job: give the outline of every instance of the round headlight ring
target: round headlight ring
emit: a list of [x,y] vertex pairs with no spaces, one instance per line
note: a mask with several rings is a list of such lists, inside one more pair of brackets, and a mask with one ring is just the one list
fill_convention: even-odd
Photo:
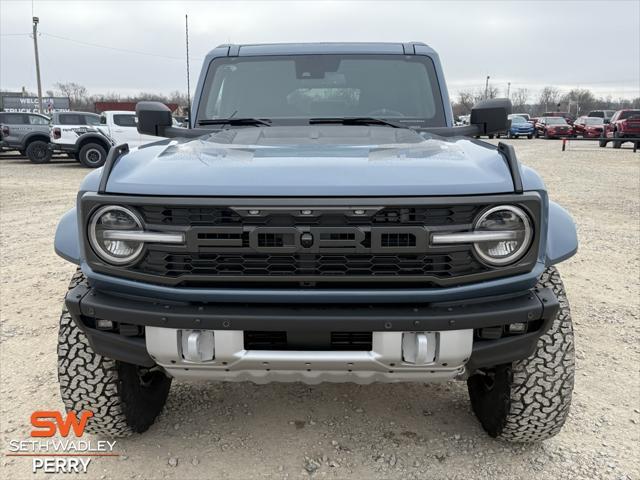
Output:
[[521,244],[515,252],[503,258],[497,258],[489,256],[479,248],[478,244],[474,244],[474,250],[477,256],[485,263],[491,266],[505,266],[513,263],[520,259],[526,252],[529,248],[532,242],[533,236],[533,230],[531,221],[529,216],[522,208],[512,205],[500,205],[489,209],[482,213],[474,223],[474,231],[477,231],[480,225],[492,214],[499,211],[509,211],[515,214],[522,222],[524,226],[524,237]]
[[133,252],[125,257],[114,256],[109,252],[104,249],[97,237],[96,233],[96,229],[98,222],[103,215],[110,211],[118,211],[124,213],[133,220],[137,227],[134,231],[143,231],[143,225],[138,215],[128,208],[117,205],[108,205],[100,208],[92,214],[91,220],[89,224],[88,231],[89,241],[96,254],[103,260],[111,264],[118,266],[126,265],[131,263],[138,259],[144,248],[144,243],[140,242]]

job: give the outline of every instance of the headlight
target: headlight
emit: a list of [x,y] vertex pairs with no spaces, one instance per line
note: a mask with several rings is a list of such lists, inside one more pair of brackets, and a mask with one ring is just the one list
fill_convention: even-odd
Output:
[[474,242],[474,250],[481,259],[489,265],[502,266],[515,262],[525,254],[531,243],[533,236],[532,226],[529,217],[520,207],[505,205],[491,208],[482,214],[477,220],[474,227],[474,235],[478,236],[478,240],[483,237],[481,241]]
[[144,243],[136,238],[143,230],[142,222],[134,212],[124,207],[111,205],[99,208],[93,215],[90,222],[88,234],[90,243],[97,255],[107,262],[116,265],[122,265],[130,263],[139,257],[143,249]]

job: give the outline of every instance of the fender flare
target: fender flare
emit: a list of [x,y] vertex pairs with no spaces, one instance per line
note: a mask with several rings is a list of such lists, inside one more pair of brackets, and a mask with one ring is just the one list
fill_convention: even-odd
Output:
[[88,132],[79,136],[76,140],[77,150],[79,151],[82,144],[88,141],[94,140],[98,142],[107,146],[107,154],[112,145],[112,143],[109,138],[99,132]]
[[21,141],[22,149],[25,149],[30,142],[35,139],[39,139],[48,143],[50,143],[50,139],[48,135],[46,133],[42,132],[30,132],[25,135]]
[[77,218],[77,210],[75,207],[65,213],[59,222],[55,233],[54,248],[56,254],[68,261],[75,264],[80,265],[81,261],[81,257],[79,239],[79,234]]
[[549,212],[545,264],[549,266],[559,263],[575,255],[578,249],[578,240],[576,226],[570,214],[563,208],[559,205],[553,202],[549,202]]

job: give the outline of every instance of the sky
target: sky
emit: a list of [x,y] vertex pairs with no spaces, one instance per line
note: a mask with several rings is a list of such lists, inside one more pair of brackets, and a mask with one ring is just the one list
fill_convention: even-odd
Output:
[[539,89],[549,84],[565,92],[572,88],[590,88],[598,96],[633,98],[640,96],[640,0],[522,1],[293,1],[194,1],[160,0],[136,1],[0,0],[0,89],[37,91],[31,23],[32,13],[39,18],[39,44],[43,94],[57,82],[75,82],[85,86],[91,94],[116,92],[121,93],[186,91],[185,40],[185,14],[189,15],[192,92],[205,54],[219,44],[332,41],[423,41],[439,52],[452,97],[461,89],[484,89],[485,77],[504,94],[510,81],[512,90],[528,88],[533,98]]

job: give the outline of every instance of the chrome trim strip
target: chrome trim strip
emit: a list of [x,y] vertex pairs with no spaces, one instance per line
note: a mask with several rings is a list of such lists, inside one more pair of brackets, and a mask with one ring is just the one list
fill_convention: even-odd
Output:
[[181,244],[185,242],[184,234],[180,233],[162,233],[158,232],[136,231],[110,230],[105,230],[103,233],[103,238],[109,240],[113,240],[136,241],[150,243]]
[[467,232],[443,234],[433,234],[431,238],[431,243],[435,245],[442,244],[453,244],[476,243],[517,239],[517,231],[505,231],[495,232],[491,232]]

